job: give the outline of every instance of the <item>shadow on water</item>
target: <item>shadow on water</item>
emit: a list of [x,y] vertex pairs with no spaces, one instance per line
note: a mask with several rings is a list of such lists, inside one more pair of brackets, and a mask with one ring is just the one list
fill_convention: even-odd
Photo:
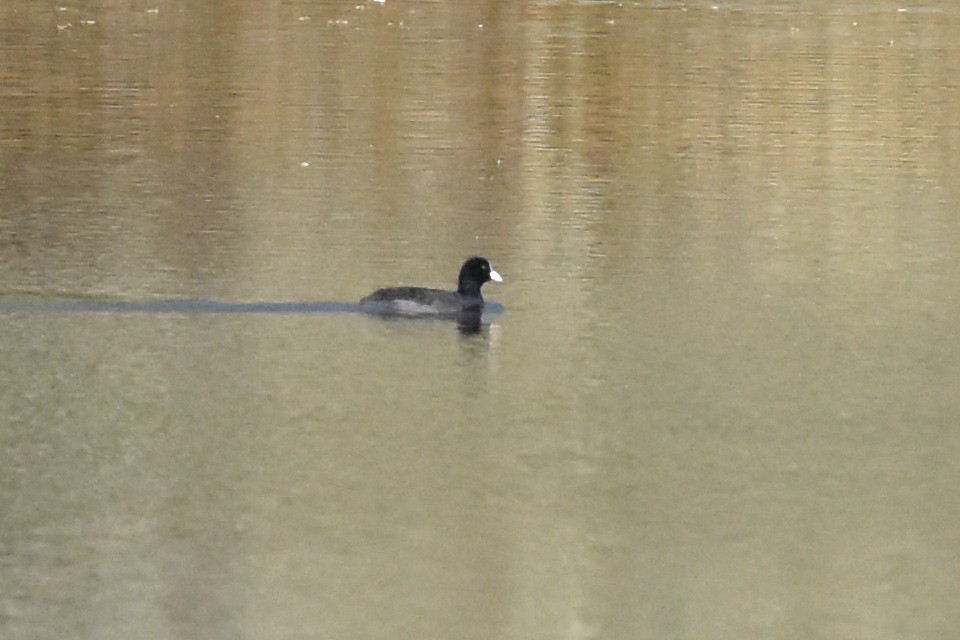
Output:
[[460,332],[465,335],[474,334],[480,331],[485,318],[503,313],[504,309],[499,303],[488,301],[482,313],[469,310],[451,317],[406,317],[390,315],[361,304],[323,301],[285,302],[266,301],[254,302],[231,302],[199,298],[142,300],[123,300],[100,298],[18,294],[14,295],[0,295],[0,313],[30,313],[47,314],[72,313],[159,314],[205,315],[210,314],[273,314],[360,313],[398,321],[455,321]]

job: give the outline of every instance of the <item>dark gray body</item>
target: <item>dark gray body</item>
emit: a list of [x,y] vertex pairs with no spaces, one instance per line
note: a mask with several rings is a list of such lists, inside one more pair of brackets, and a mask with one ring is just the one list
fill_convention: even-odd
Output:
[[361,305],[379,313],[409,316],[426,316],[424,315],[451,317],[466,311],[480,312],[484,304],[481,295],[471,296],[451,291],[417,287],[396,287],[380,289],[365,297],[360,301]]

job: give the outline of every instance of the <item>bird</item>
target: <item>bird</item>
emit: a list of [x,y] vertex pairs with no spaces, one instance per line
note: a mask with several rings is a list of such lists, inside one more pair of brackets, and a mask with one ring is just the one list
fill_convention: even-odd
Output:
[[504,280],[485,257],[475,256],[466,260],[459,271],[457,291],[411,286],[380,288],[359,301],[361,308],[369,312],[392,316],[461,318],[465,315],[478,315],[483,312],[484,302],[480,289],[488,281],[500,283]]

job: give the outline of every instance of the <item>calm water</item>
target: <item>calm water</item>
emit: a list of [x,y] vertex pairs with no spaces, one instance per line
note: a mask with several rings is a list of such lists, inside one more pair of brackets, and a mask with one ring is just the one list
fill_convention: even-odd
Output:
[[[365,638],[936,639],[953,637],[960,622],[960,194],[960,8],[954,3],[652,3],[388,2],[191,3],[4,3],[0,12],[0,633],[5,638]],[[392,322],[350,313],[72,312],[26,309],[17,301],[205,299],[234,303],[352,302],[383,284],[453,285],[460,261],[476,252],[488,256],[506,281],[485,290],[508,309],[470,336],[443,322]]]

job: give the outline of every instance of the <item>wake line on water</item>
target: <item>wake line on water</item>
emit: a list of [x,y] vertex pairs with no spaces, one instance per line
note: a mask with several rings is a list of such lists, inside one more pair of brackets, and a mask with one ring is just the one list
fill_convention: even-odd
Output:
[[[357,303],[349,303],[322,301],[290,302],[263,301],[259,302],[231,302],[208,299],[163,299],[136,301],[93,298],[49,297],[22,295],[10,296],[0,295],[0,313],[106,313],[129,314],[181,314],[185,315],[206,314],[303,314],[326,313],[361,313],[379,315],[375,310]],[[503,311],[503,306],[489,300],[483,313],[497,314]]]
[[297,302],[230,302],[207,299],[163,299],[136,301],[93,299],[10,297],[0,297],[0,312],[65,313],[127,313],[160,314],[168,313],[189,315],[194,314],[300,314],[323,313],[357,313],[367,311],[358,304],[319,301]]

